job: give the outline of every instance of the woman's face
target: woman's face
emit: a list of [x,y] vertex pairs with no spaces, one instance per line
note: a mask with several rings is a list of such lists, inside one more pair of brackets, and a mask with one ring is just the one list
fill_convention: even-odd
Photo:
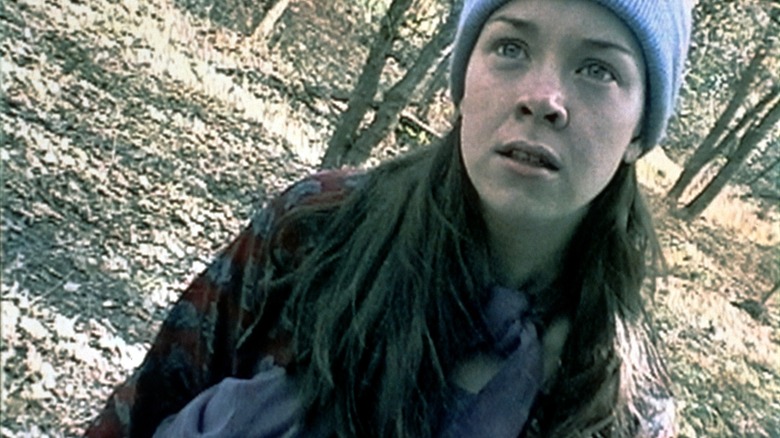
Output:
[[639,156],[642,148],[638,139],[645,96],[644,62],[641,51],[630,30],[611,12],[591,1],[573,0],[513,0],[498,10],[487,20],[475,45],[466,71],[464,95],[461,104],[461,151],[466,170],[487,214],[505,219],[576,219],[582,217],[589,204],[607,185],[622,160],[631,162]]

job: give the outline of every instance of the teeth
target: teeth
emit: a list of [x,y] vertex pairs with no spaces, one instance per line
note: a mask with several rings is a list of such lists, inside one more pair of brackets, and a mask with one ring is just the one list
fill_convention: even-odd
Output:
[[540,157],[516,150],[511,151],[511,157],[516,160],[537,166],[543,167],[547,167],[545,162]]

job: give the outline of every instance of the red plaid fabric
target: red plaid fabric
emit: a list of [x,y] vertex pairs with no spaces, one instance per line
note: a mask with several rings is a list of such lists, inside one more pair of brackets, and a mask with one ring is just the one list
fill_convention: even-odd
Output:
[[[198,394],[227,377],[250,378],[259,359],[271,355],[280,366],[290,362],[289,334],[276,329],[277,321],[289,291],[275,292],[271,297],[260,286],[265,264],[266,244],[280,217],[298,206],[339,203],[358,183],[361,175],[339,172],[328,172],[314,175],[297,183],[262,209],[232,243],[218,255],[208,268],[192,282],[171,309],[143,362],[130,378],[115,389],[105,407],[87,429],[84,436],[92,438],[151,436],[164,418],[179,411]],[[274,253],[293,258],[301,255],[300,246],[303,241],[300,231],[284,229]]]

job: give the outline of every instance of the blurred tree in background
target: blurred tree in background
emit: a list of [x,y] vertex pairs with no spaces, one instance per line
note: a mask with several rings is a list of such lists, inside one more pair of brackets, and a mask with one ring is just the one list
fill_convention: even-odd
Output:
[[272,0],[270,6],[265,13],[262,19],[257,26],[252,32],[252,38],[258,43],[263,43],[273,31],[276,24],[287,9],[290,3],[290,0]]
[[[444,4],[448,9],[445,22],[437,26],[433,35],[417,53],[403,77],[384,93],[384,99],[378,105],[371,121],[365,129],[361,129],[361,123],[373,103],[386,59],[392,55],[391,49],[395,40],[401,33],[401,27],[407,11],[412,5],[412,0],[393,0],[382,22],[382,26],[374,41],[357,85],[331,139],[322,162],[322,167],[336,167],[344,164],[357,165],[365,161],[370,155],[372,150],[398,124],[401,111],[409,104],[415,91],[453,38],[456,27],[459,7],[448,4]],[[418,27],[423,20],[408,20]],[[419,127],[423,127],[423,123],[413,120]]]
[[373,39],[368,56],[357,84],[351,94],[347,108],[341,116],[337,124],[333,135],[323,158],[323,167],[337,167],[345,161],[345,156],[355,139],[355,133],[359,128],[365,114],[369,111],[378,88],[381,75],[406,13],[413,1],[409,0],[393,0],[381,22],[379,30]]
[[[779,45],[780,31],[780,7],[776,2],[747,0],[727,2],[709,0],[700,0],[694,10],[695,24],[687,77],[682,91],[679,115],[671,122],[669,140],[664,148],[679,162],[686,161],[683,171],[668,194],[671,203],[683,202],[681,216],[689,219],[697,217],[714,199],[730,180],[749,185],[751,196],[780,200],[780,182],[777,163],[780,158],[778,143],[778,118],[780,114],[780,84],[777,73],[780,69]],[[701,185],[705,186],[691,195],[692,189]]]

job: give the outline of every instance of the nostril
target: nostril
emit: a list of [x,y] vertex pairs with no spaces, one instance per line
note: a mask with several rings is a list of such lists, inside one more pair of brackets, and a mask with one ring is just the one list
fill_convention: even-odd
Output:
[[546,99],[539,99],[535,100],[530,98],[519,103],[517,110],[518,117],[524,117],[532,118],[550,125],[556,128],[562,128],[568,124],[568,115],[564,106],[556,102],[552,98]]

